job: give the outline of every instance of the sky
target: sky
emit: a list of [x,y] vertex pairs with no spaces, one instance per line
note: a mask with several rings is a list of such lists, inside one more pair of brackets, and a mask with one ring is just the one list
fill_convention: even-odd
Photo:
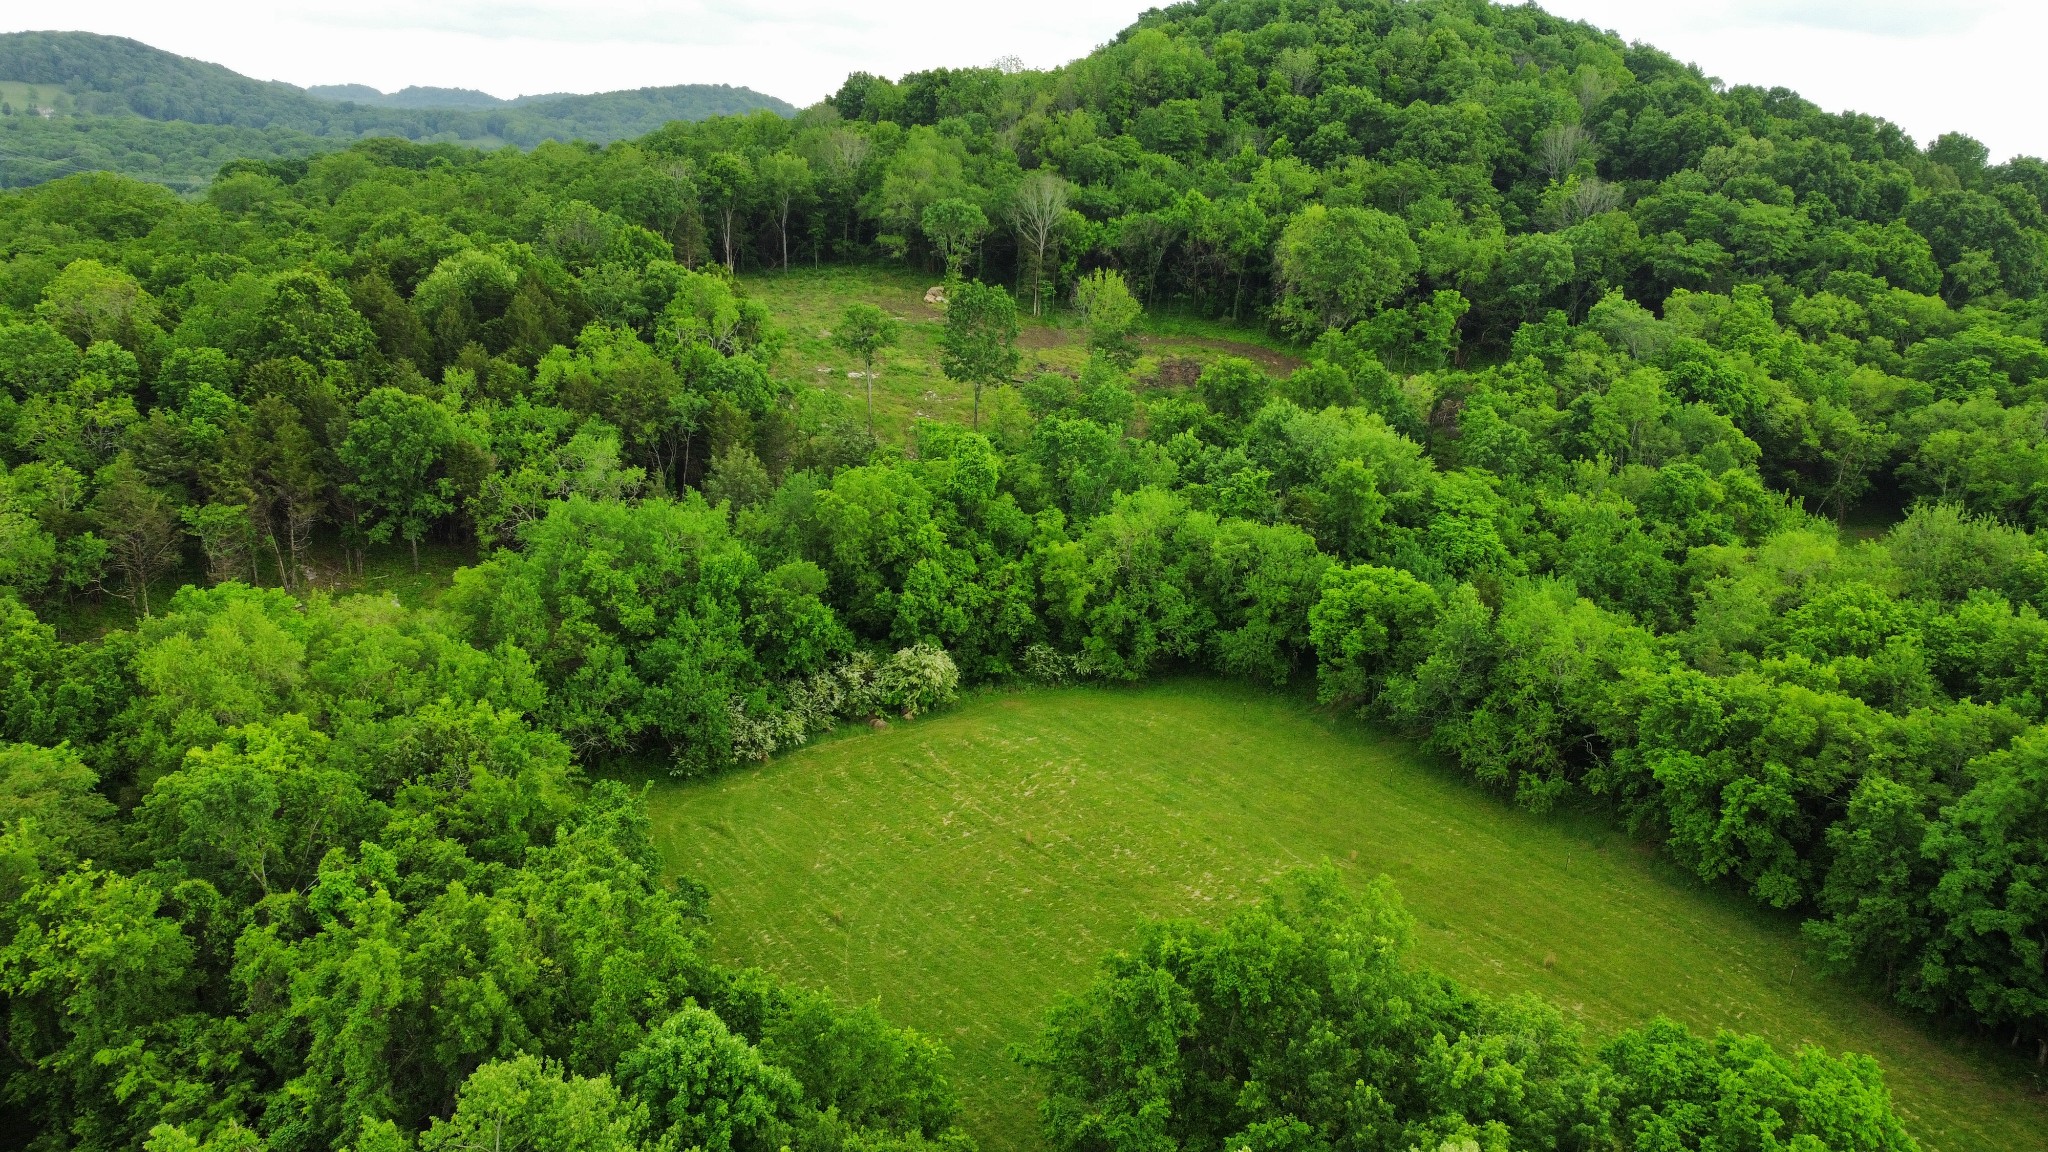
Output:
[[[123,35],[257,77],[301,84],[364,83],[389,91],[409,85],[477,88],[503,96],[559,91],[584,92],[695,82],[742,84],[804,106],[829,94],[854,69],[892,76],[931,66],[986,64],[1006,55],[1045,68],[1085,54],[1136,18],[1143,0],[542,0],[68,0],[60,5],[14,4],[0,15],[0,31],[60,27]],[[1789,86],[1830,110],[1852,109],[1893,119],[1922,143],[1947,130],[1965,130],[1990,146],[1996,160],[2018,153],[2048,155],[2039,58],[2048,37],[2048,0],[1548,0],[1546,8],[1657,46],[1728,82]]]

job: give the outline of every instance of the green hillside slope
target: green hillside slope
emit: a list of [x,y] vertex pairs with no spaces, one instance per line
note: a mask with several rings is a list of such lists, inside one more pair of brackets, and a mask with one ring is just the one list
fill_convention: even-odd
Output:
[[795,111],[788,103],[746,89],[720,85],[684,85],[580,96],[553,94],[509,100],[453,89],[408,89],[388,96],[356,84],[313,90],[245,77],[224,67],[168,53],[130,39],[75,32],[25,32],[0,35],[0,187],[20,187],[83,170],[110,170],[177,186],[200,185],[228,158],[309,155],[365,136],[388,135],[423,141],[530,147],[548,139],[606,142],[646,134],[673,120],[695,120],[767,109],[786,115]]

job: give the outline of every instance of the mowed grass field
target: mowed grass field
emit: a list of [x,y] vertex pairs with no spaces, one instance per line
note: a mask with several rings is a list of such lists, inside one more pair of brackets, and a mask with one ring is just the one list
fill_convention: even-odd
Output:
[[987,1152],[1036,1148],[1036,1088],[1006,1050],[1032,1037],[1054,997],[1087,984],[1101,955],[1128,942],[1145,916],[1189,914],[1210,919],[1255,898],[1260,882],[1289,867],[1329,860],[1357,880],[1392,875],[1418,922],[1418,959],[1490,993],[1536,992],[1559,1003],[1600,1036],[1663,1012],[1697,1028],[1757,1031],[1786,1048],[1806,1042],[1878,1056],[1907,1124],[1929,1152],[2000,1152],[2048,1147],[2048,1108],[2019,1064],[1970,1040],[1947,1041],[1811,967],[1793,922],[1690,880],[1597,818],[1530,816],[1430,763],[1410,746],[1272,693],[1195,679],[1127,689],[1050,689],[980,695],[947,712],[881,732],[850,731],[770,764],[697,784],[657,783],[649,793],[653,822],[671,866],[712,888],[714,945],[723,958],[831,991],[946,1041],[971,1129]]
[[[972,389],[946,379],[940,369],[939,339],[944,319],[943,308],[925,303],[925,292],[941,278],[900,268],[839,266],[755,272],[742,278],[747,294],[765,304],[788,339],[774,372],[778,378],[840,394],[865,405],[865,386],[858,361],[833,346],[830,335],[850,302],[875,304],[899,320],[899,344],[877,359],[875,383],[876,431],[885,442],[902,443],[917,419],[969,422],[972,410]],[[1183,358],[1205,363],[1224,355],[1251,357],[1277,378],[1291,372],[1300,361],[1286,346],[1257,329],[1172,317],[1150,317],[1140,339],[1144,352],[1132,375],[1141,381],[1154,377],[1163,359]],[[1019,329],[1020,378],[1048,371],[1078,372],[1086,360],[1086,334],[1070,312],[1030,317],[1027,306]],[[1001,420],[1003,408],[1020,403],[1008,389],[983,393],[983,421]]]

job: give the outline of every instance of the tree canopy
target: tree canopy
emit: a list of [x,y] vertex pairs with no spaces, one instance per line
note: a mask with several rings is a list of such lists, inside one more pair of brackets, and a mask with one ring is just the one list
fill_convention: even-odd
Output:
[[[1797,916],[1825,962],[1910,1009],[2048,1059],[2041,881],[2048,704],[2048,344],[2041,281],[2048,168],[1950,135],[1921,148],[1890,124],[1739,86],[1537,9],[1443,0],[1201,0],[1156,11],[1068,67],[856,75],[817,108],[668,123],[634,140],[492,150],[373,137],[307,156],[251,147],[194,195],[91,171],[0,195],[0,997],[6,1143],[85,1148],[462,1148],[549,1132],[580,1145],[816,1152],[963,1144],[938,1044],[706,956],[704,892],[666,877],[624,772],[717,773],[796,747],[844,722],[915,718],[975,684],[1121,682],[1188,670],[1313,689],[1331,709],[1412,735],[1509,803],[1601,811],[1702,880]],[[1055,1018],[1037,1059],[1052,1083],[1047,1131],[1062,1148],[1424,1148],[1907,1147],[1868,1063],[1649,1023],[1595,1049],[1545,1006],[1477,997],[1405,964],[1391,896],[1347,897],[1311,876],[1221,926],[1160,925]],[[939,368],[998,401],[970,427],[924,419],[892,441],[802,362],[749,279],[828,259],[950,273]],[[400,544],[465,560],[429,608],[331,591]],[[1025,321],[1010,285],[1087,330],[1087,365],[1017,380]],[[1146,330],[1168,313],[1236,328],[1268,360],[1147,361]],[[873,384],[896,319],[856,302],[830,337]]]

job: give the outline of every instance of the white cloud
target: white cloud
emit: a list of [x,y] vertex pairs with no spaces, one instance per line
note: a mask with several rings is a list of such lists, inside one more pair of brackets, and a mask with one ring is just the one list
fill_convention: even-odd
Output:
[[556,4],[497,4],[460,0],[430,5],[408,3],[324,4],[303,13],[307,23],[386,32],[421,32],[471,37],[489,41],[533,40],[569,45],[657,44],[684,47],[728,46],[753,42],[801,26],[809,36],[868,38],[888,31],[891,21],[888,12],[833,3],[722,3],[703,0],[664,3],[620,2],[599,7]]
[[1547,0],[1549,10],[1619,32],[1625,39],[1650,43],[1730,83],[1789,87],[1830,111],[1854,110],[1891,119],[1923,143],[1947,131],[1964,131],[1987,143],[1998,160],[2017,154],[2048,155],[2048,119],[2041,116],[2039,47],[2048,37],[2048,5],[2038,0],[1777,0]]
[[[588,0],[211,0],[173,4],[135,0],[69,0],[58,8],[13,4],[0,14],[0,30],[59,25],[127,36],[254,75],[302,84],[360,82],[391,90],[413,84],[470,87],[505,95],[707,82],[745,85],[803,105],[827,96],[855,69],[891,75],[928,67],[981,64],[1012,54],[1035,66],[1052,66],[1085,54],[1158,0]],[[1550,9],[1656,45],[1731,82],[1791,87],[1830,110],[1852,109],[1896,120],[1919,140],[1962,129],[1984,140],[2000,158],[2019,152],[2048,156],[2048,118],[2040,115],[2038,46],[2048,41],[2048,0],[1548,0]]]
[[132,37],[174,52],[220,63],[249,75],[304,84],[359,82],[390,90],[413,84],[478,88],[501,95],[562,91],[594,91],[696,82],[742,84],[803,105],[830,95],[856,69],[892,75],[927,67],[983,64],[1013,54],[1035,66],[1052,66],[1085,54],[1135,19],[1143,3],[1104,4],[1094,0],[1037,0],[1029,4],[991,0],[897,0],[884,4],[821,0],[536,0],[499,4],[470,0],[271,0],[224,0],[176,6],[130,0],[76,0],[59,10],[10,6],[0,17],[0,30],[61,26]]
[[1977,26],[1995,6],[1987,0],[1734,0],[1731,13],[1738,19],[1759,26],[1795,26],[1839,32],[1856,32],[1887,36],[1914,37],[1965,32]]

